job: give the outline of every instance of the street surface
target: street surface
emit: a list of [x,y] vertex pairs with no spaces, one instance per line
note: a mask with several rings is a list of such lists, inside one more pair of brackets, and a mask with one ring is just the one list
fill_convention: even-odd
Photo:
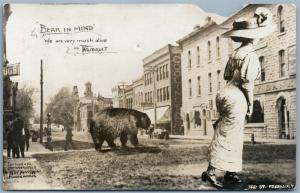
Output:
[[[201,180],[201,173],[207,168],[207,153],[209,140],[174,139],[168,140],[150,139],[142,137],[138,148],[129,147],[125,149],[120,148],[113,150],[105,146],[101,152],[96,152],[92,147],[92,145],[85,142],[76,142],[75,144],[79,145],[77,150],[63,151],[63,147],[56,152],[36,153],[31,155],[40,167],[42,171],[42,175],[40,181],[47,184],[46,188],[61,189],[72,189],[77,190],[81,189],[114,190],[127,189],[144,190],[181,190],[216,189]],[[296,168],[295,156],[297,147],[293,144],[280,145],[270,144],[257,144],[253,145],[246,142],[244,148],[244,161],[243,170],[241,176],[245,183],[240,186],[232,186],[227,188],[234,189],[247,189],[254,187],[251,185],[270,185],[295,184]],[[64,146],[63,141],[53,142],[58,146]],[[117,138],[117,145],[120,145]]]

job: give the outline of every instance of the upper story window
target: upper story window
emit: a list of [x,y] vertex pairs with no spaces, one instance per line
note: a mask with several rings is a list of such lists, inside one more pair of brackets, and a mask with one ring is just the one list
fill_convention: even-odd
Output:
[[264,60],[264,56],[260,56],[259,59],[259,60],[261,67],[261,81],[265,81],[265,67]]
[[198,87],[198,95],[201,95],[201,87],[200,76],[198,76],[197,79],[198,83],[197,81]]
[[285,32],[285,29],[283,15],[283,6],[280,5],[278,8],[277,14],[278,18],[278,29],[280,33]]
[[209,92],[212,93],[212,74],[210,73],[208,74],[209,84]]
[[167,86],[166,89],[166,97],[168,101],[169,99],[169,86]]
[[217,91],[220,91],[221,86],[220,75],[221,71],[219,69],[217,72]]
[[198,45],[197,47],[197,64],[199,67],[200,63],[200,49]]
[[165,66],[162,67],[163,71],[163,79],[165,79]]
[[219,57],[220,57],[220,40],[218,36],[216,39],[216,56]]
[[159,69],[157,67],[156,71],[157,79],[155,80],[159,81]]
[[208,61],[211,61],[211,43],[209,40],[207,44],[208,54]]
[[287,66],[285,62],[285,52],[284,50],[280,50],[279,53],[279,63],[280,73],[280,77],[285,77],[287,74]]
[[189,97],[192,97],[192,90],[191,79],[189,79]]
[[170,77],[169,76],[168,64],[166,64],[166,78]]
[[160,78],[158,79],[162,80],[162,67],[158,68],[161,70],[159,70],[160,72]]
[[191,57],[191,53],[192,52],[188,51],[188,68],[191,68],[191,62],[192,64]]

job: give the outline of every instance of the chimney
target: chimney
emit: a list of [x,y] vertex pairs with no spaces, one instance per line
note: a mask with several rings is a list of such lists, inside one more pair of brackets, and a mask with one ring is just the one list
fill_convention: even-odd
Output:
[[194,26],[193,29],[194,31],[200,29],[200,25],[198,24]]
[[206,22],[207,24],[211,22],[212,20],[213,19],[209,16],[207,17],[206,18]]

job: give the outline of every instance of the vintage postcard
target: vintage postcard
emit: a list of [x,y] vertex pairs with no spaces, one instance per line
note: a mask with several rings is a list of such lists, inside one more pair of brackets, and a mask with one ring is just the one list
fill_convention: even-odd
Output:
[[296,187],[296,6],[292,4],[246,4],[226,15],[218,11],[207,11],[199,5],[187,4],[7,4],[2,6],[3,12],[3,189],[8,190],[289,190]]

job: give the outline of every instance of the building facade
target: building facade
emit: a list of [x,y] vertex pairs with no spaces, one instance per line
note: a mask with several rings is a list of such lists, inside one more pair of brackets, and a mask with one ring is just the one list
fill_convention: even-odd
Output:
[[85,85],[85,90],[84,95],[83,97],[79,97],[77,85],[73,87],[73,96],[76,102],[76,105],[75,105],[73,117],[74,121],[74,131],[77,132],[88,132],[89,130],[89,124],[91,119],[95,113],[102,109],[109,108],[113,107],[113,102],[111,98],[102,97],[99,93],[97,97],[93,92],[92,89],[92,84],[88,81]]
[[194,31],[177,41],[182,49],[181,58],[182,82],[182,118],[184,121],[185,135],[213,135],[212,122],[217,119],[217,113],[215,105],[215,96],[225,84],[223,78],[223,74],[226,62],[229,53],[228,49],[233,49],[229,47],[228,40],[220,37],[220,35],[225,31],[218,24],[208,17],[206,21],[206,24],[201,27],[197,26],[194,27]]
[[173,46],[169,44],[164,47],[154,52],[147,57],[143,59],[144,76],[144,88],[143,90],[144,100],[142,104],[144,113],[147,113],[151,120],[154,125],[159,128],[164,128],[170,131],[171,134],[184,134],[181,126],[182,122],[180,114],[181,100],[182,95],[181,88],[181,67],[180,50],[178,46]]
[[252,17],[257,7],[261,6],[269,8],[273,14],[273,22],[277,27],[274,33],[267,37],[259,40],[255,45],[255,49],[262,67],[262,73],[260,79],[255,82],[253,109],[253,114],[245,128],[245,134],[248,135],[254,134],[259,137],[272,138],[295,138],[296,134],[296,7],[291,4],[263,4],[255,5],[249,4],[223,22],[219,25],[208,22],[205,26],[195,29],[192,33],[178,41],[182,49],[182,59],[183,97],[182,116],[184,117],[185,135],[212,135],[213,131],[212,126],[212,122],[218,117],[215,108],[215,94],[226,84],[223,80],[223,73],[228,57],[238,45],[229,39],[219,37],[226,29],[232,28],[233,21],[241,17],[247,18]]

